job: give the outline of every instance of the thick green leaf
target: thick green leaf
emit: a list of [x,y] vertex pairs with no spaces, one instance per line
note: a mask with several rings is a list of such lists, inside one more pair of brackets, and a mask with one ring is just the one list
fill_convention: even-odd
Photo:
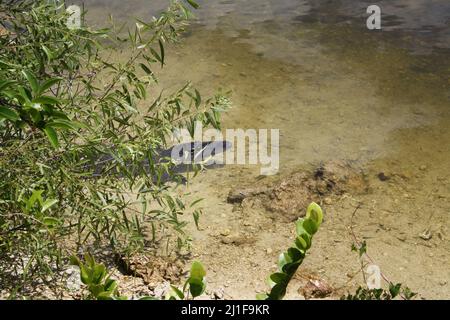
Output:
[[306,215],[306,219],[311,219],[315,222],[318,227],[320,226],[323,220],[323,212],[321,208],[317,203],[313,202],[308,206]]
[[195,298],[203,294],[206,288],[206,285],[203,280],[200,280],[196,278],[189,278],[188,280],[189,286],[189,290],[193,298]]
[[295,262],[300,260],[303,259],[304,255],[296,248],[289,248],[288,250],[288,254],[292,262]]
[[190,278],[198,279],[199,280],[204,280],[202,279],[206,276],[206,272],[203,266],[200,262],[196,261],[194,261],[191,267],[190,274]]
[[110,294],[112,293],[108,291],[104,291],[96,294],[96,298],[99,300],[114,300],[114,297]]
[[80,266],[80,277],[83,284],[88,285],[90,283],[90,279],[89,274],[86,269],[86,267],[82,264],[80,262],[79,268]]
[[102,264],[96,264],[94,267],[93,272],[93,276],[92,278],[94,283],[100,284],[106,275],[106,267]]
[[117,281],[116,281],[112,279],[106,279],[104,287],[105,291],[114,292],[117,290],[118,286]]
[[276,284],[282,283],[286,282],[286,281],[288,277],[286,274],[282,273],[273,273],[270,277],[271,281],[272,281]]

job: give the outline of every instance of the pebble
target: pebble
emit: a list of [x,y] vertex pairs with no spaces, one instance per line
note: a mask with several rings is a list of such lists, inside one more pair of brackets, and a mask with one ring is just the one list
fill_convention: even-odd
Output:
[[224,244],[228,244],[226,245],[233,244],[234,240],[233,242],[233,239],[226,237],[222,237],[221,242]]
[[422,165],[418,168],[422,171],[424,171],[428,168],[427,167],[426,165]]
[[388,176],[383,172],[379,173],[378,176],[379,180],[384,182],[385,181],[389,180],[391,178]]
[[223,230],[219,233],[223,236],[229,236],[231,234],[231,230],[229,229],[224,229],[226,230]]
[[324,203],[327,205],[331,205],[332,203],[332,199],[328,197],[324,198]]
[[431,239],[432,238],[432,234],[429,230],[425,230],[422,234],[419,235],[420,238],[427,241]]
[[272,255],[273,251],[271,248],[267,248],[266,251],[266,253],[270,255],[271,253]]
[[212,299],[217,300],[223,300],[224,296],[224,288],[219,288],[219,289],[214,291],[211,296]]

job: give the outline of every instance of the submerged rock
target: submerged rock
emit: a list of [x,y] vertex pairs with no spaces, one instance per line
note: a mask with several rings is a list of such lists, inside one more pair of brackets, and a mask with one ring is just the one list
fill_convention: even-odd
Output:
[[272,185],[262,187],[232,190],[229,194],[227,199],[229,203],[240,204],[244,207],[250,203],[253,207],[255,203],[259,203],[261,207],[267,211],[280,214],[291,222],[299,217],[303,216],[308,205],[313,201],[320,203],[322,198],[327,198],[328,203],[332,202],[330,196],[337,195],[341,195],[345,193],[360,194],[368,192],[368,183],[362,171],[354,166],[349,162],[343,161],[331,161],[326,163],[321,164],[311,171],[297,171],[281,179]]

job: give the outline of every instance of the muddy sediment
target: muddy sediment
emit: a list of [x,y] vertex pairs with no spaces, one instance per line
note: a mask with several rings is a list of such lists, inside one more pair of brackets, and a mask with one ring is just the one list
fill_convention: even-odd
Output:
[[247,188],[238,188],[230,191],[227,198],[227,202],[233,204],[238,204],[244,209],[248,206],[255,207],[255,204],[268,212],[277,215],[277,218],[287,221],[294,221],[298,218],[304,216],[307,206],[312,202],[322,203],[324,201],[330,201],[329,197],[340,195],[345,193],[356,194],[363,194],[368,192],[369,188],[368,182],[366,177],[362,170],[355,164],[349,161],[329,161],[315,166],[312,170],[303,170],[295,171],[271,185]]

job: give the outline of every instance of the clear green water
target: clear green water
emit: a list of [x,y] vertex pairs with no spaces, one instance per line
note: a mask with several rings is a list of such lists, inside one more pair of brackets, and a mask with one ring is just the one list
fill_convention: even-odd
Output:
[[[450,170],[448,157],[450,141],[450,82],[449,78],[450,64],[450,5],[449,1],[403,0],[376,2],[382,9],[382,32],[366,30],[366,8],[370,3],[366,1],[328,1],[284,0],[280,1],[242,0],[213,1],[200,1],[201,9],[196,12],[196,19],[182,43],[172,48],[168,58],[168,66],[162,75],[164,87],[173,88],[190,79],[206,94],[219,87],[233,92],[234,109],[225,116],[224,126],[230,128],[277,128],[281,130],[281,171],[287,171],[298,165],[337,158],[368,163],[376,159],[392,159],[413,166],[444,161],[443,170]],[[100,24],[111,12],[118,20],[131,21],[133,17],[150,18],[166,6],[167,0],[144,1],[91,0],[84,2],[91,21]],[[248,167],[246,172],[253,177],[260,170]],[[429,150],[423,156],[419,150]]]

